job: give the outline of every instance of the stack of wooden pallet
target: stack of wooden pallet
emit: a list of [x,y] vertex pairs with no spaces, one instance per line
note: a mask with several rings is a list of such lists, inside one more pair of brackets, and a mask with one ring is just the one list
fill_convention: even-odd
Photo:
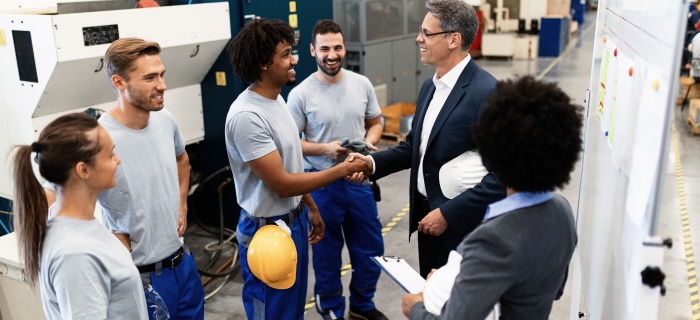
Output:
[[691,101],[687,121],[689,128],[694,135],[700,135],[700,99],[693,99]]
[[399,102],[389,106],[382,108],[383,132],[382,138],[397,143],[405,140],[407,134],[410,130],[412,120],[416,107],[414,103]]

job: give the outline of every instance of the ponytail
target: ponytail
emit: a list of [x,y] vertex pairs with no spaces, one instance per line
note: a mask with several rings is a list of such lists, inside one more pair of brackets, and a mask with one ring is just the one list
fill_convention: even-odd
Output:
[[[17,233],[18,245],[20,261],[24,263],[26,279],[32,288],[36,288],[39,268],[39,258],[44,241],[47,226],[48,203],[42,187],[34,174],[31,163],[32,147],[27,145],[16,146],[13,169],[14,183],[14,192],[15,196],[14,205],[15,218],[14,219],[15,229]],[[37,157],[42,156],[37,152]]]
[[100,151],[100,145],[93,135],[86,134],[96,129],[99,125],[95,119],[83,113],[70,113],[62,116],[49,123],[42,131],[37,141],[29,145],[15,146],[16,151],[13,164],[14,190],[15,196],[14,207],[15,217],[14,222],[17,235],[20,260],[24,263],[27,281],[32,288],[36,288],[39,269],[39,259],[42,250],[47,229],[48,203],[43,188],[35,176],[32,166],[32,153],[36,153],[34,160],[38,165],[40,174],[47,180],[57,185],[64,186],[71,176],[71,171],[77,163],[82,161],[90,165],[94,163],[96,154]]

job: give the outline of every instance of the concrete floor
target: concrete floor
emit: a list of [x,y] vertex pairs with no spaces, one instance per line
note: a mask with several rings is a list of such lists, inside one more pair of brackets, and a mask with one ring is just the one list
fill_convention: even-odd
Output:
[[[593,46],[594,32],[587,32],[590,24],[595,22],[595,13],[589,13],[586,18],[589,23],[579,27],[579,37],[571,44],[572,49],[545,73],[555,58],[543,58],[532,61],[516,61],[480,59],[476,62],[499,79],[509,78],[518,75],[544,75],[545,80],[554,81],[578,103],[583,105],[590,77],[590,69]],[[688,274],[686,270],[686,249],[683,245],[676,178],[674,150],[669,148],[669,169],[665,178],[659,229],[659,236],[673,238],[675,246],[665,252],[664,271],[666,275],[667,295],[660,300],[658,319],[691,319],[693,314],[688,292]],[[675,114],[680,155],[683,166],[683,179],[691,230],[698,230],[699,217],[693,215],[700,204],[700,166],[697,160],[700,150],[700,137],[692,136],[686,128],[687,109],[683,114],[677,107]],[[384,226],[398,215],[408,205],[408,171],[402,171],[380,180],[383,198],[378,204],[381,221]],[[205,304],[205,319],[245,319],[240,292],[242,285],[240,273],[236,273],[222,290]],[[412,265],[418,267],[416,241],[408,242],[408,216],[406,215],[387,231],[384,238],[386,255],[402,256]],[[404,319],[401,309],[401,297],[404,291],[383,273],[379,281],[374,301],[379,309],[385,313],[389,319]],[[195,252],[200,264],[205,260],[202,245],[211,240],[201,236],[205,233],[192,223],[185,240]],[[571,275],[564,297],[555,303],[550,319],[568,319],[571,308]],[[567,198],[575,209],[578,197],[581,166],[577,166],[570,183],[561,193]],[[306,319],[321,319],[312,304],[308,304]],[[310,265],[308,301],[312,298],[314,280],[313,271]],[[342,277],[346,294],[351,274],[349,272]],[[392,144],[384,142],[379,145],[380,149],[389,148]],[[580,311],[586,309],[583,294],[580,305]],[[693,237],[692,242],[693,247],[698,247],[698,237]],[[344,263],[349,263],[346,252],[344,252]]]

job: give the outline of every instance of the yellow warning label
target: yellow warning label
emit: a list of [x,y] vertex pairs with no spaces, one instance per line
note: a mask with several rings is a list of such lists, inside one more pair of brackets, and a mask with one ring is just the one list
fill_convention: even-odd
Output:
[[219,71],[217,71],[216,74],[216,85],[219,86],[226,86],[226,76],[225,72]]
[[296,11],[296,1],[290,1],[289,4],[289,9],[290,13],[295,13]]
[[289,17],[289,25],[293,28],[298,28],[298,25],[297,14],[290,14]]
[[5,34],[3,29],[0,29],[0,46],[6,46],[6,39]]

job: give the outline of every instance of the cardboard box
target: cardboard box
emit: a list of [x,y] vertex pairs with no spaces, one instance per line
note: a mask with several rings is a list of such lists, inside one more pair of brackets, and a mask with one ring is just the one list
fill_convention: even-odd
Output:
[[694,124],[696,126],[700,126],[700,99],[694,99],[690,101],[690,106],[688,116],[688,120]]
[[[683,100],[687,93],[688,87],[694,83],[694,79],[691,77],[679,77],[679,83],[677,95],[677,104],[681,104]],[[700,98],[700,84],[691,86],[691,90],[688,94],[688,99],[692,101],[692,99],[696,99]]]
[[410,129],[410,122],[408,121],[415,112],[416,107],[414,103],[399,102],[381,109],[382,116],[384,124],[384,132],[396,134],[407,133]]
[[547,15],[559,15],[566,16],[570,15],[571,9],[571,0],[548,0],[547,3]]
[[694,99],[690,101],[690,105],[688,113],[687,123],[692,134],[696,135],[700,135],[700,99]]

